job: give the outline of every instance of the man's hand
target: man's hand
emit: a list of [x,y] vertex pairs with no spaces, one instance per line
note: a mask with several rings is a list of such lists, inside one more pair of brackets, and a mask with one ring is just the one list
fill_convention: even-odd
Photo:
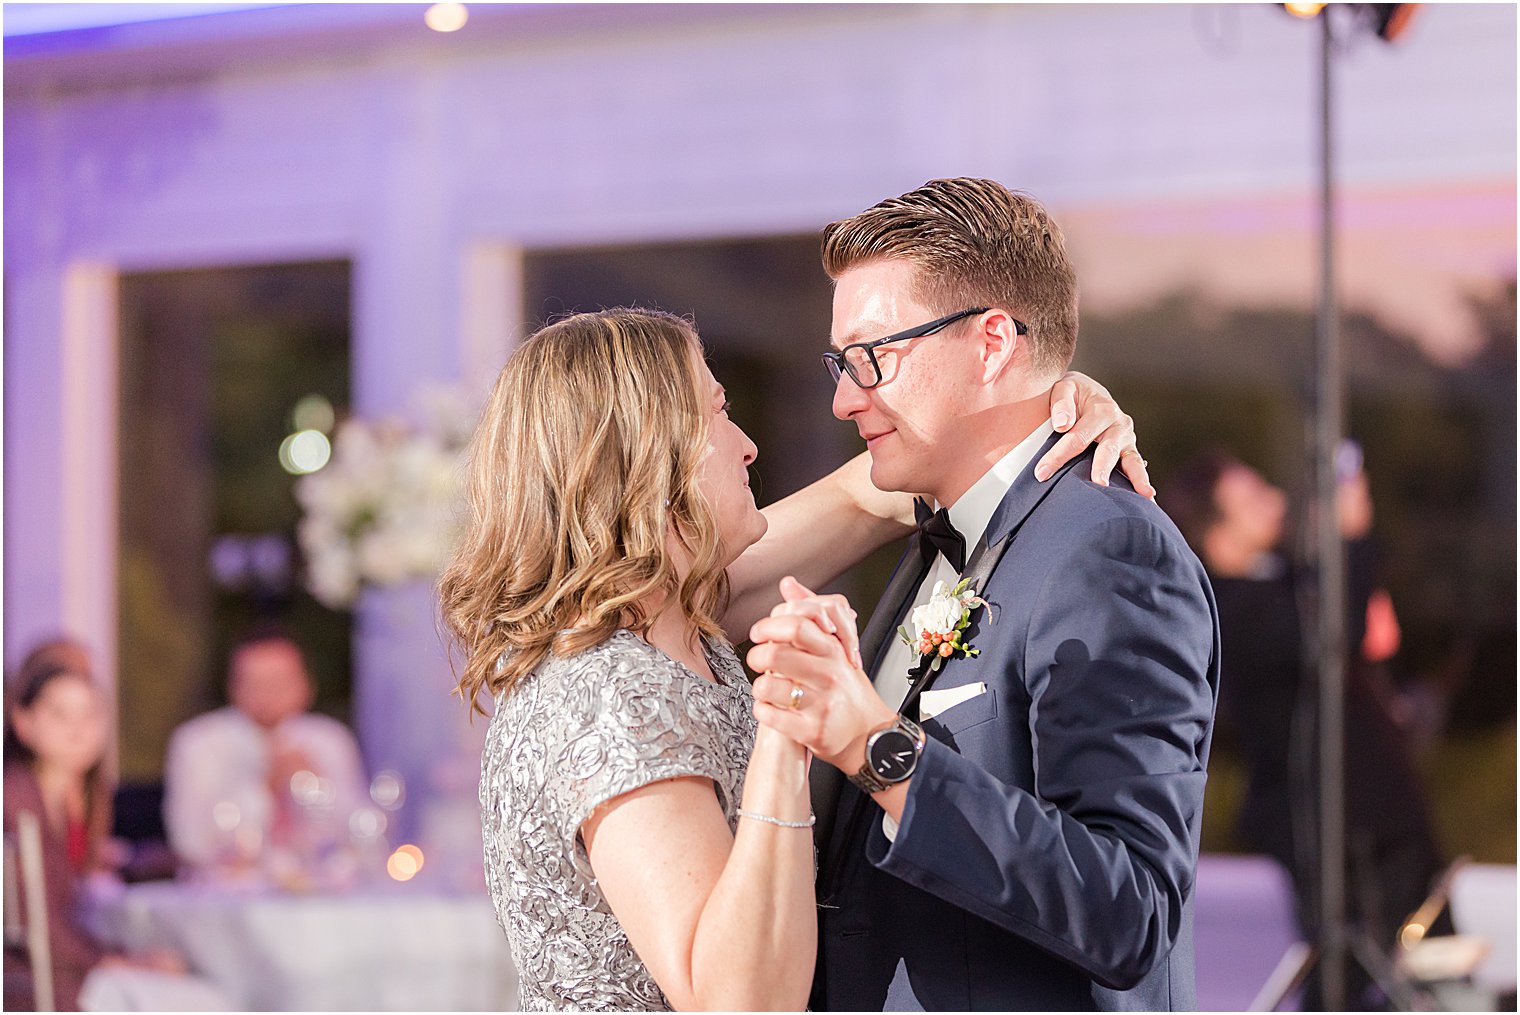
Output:
[[1106,485],[1114,467],[1119,466],[1138,493],[1154,500],[1156,492],[1149,480],[1146,461],[1138,451],[1133,419],[1122,410],[1105,387],[1081,372],[1068,372],[1052,387],[1050,408],[1053,428],[1065,434],[1037,464],[1035,475],[1042,482],[1051,477],[1061,465],[1080,454],[1095,441],[1098,445],[1092,465],[1092,480],[1101,485]]
[[850,775],[864,763],[864,743],[869,734],[893,722],[896,714],[879,698],[862,668],[854,628],[855,613],[842,596],[816,596],[790,576],[779,583],[784,602],[751,628],[750,637],[755,644],[746,657],[751,668],[762,673],[754,685],[756,719],[808,748],[812,753]]

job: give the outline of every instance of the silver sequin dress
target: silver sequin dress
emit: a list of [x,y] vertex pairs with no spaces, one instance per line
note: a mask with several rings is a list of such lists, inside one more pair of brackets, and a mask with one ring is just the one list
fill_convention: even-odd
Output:
[[684,775],[712,779],[731,828],[735,828],[745,772],[756,732],[750,687],[732,648],[725,641],[707,644],[708,659],[718,684],[706,680],[624,629],[601,644],[567,659],[551,655],[498,702],[485,744],[480,791],[488,888],[517,964],[523,1010],[669,1010],[669,1003],[629,943],[594,879],[578,829],[600,804],[640,786]]

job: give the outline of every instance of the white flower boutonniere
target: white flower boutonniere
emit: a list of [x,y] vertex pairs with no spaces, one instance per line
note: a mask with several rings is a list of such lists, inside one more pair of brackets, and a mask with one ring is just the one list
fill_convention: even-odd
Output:
[[910,616],[911,632],[908,625],[901,626],[898,633],[906,645],[921,656],[932,656],[929,672],[935,672],[945,660],[958,653],[963,657],[975,656],[979,652],[963,639],[962,632],[969,626],[973,610],[989,605],[969,587],[969,577],[951,588],[942,581],[936,583],[928,603],[914,609]]

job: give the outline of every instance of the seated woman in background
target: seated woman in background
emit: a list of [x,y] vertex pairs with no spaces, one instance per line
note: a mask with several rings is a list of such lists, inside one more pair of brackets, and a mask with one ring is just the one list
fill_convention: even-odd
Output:
[[[55,1006],[60,1010],[79,1010],[81,991],[91,970],[127,963],[168,972],[183,972],[183,963],[173,954],[157,953],[129,960],[112,954],[81,925],[78,907],[81,879],[100,868],[100,854],[109,826],[110,791],[101,767],[109,732],[109,711],[103,694],[77,660],[42,658],[24,666],[7,692],[4,740],[4,834],[16,842],[20,813],[31,812],[39,822]],[[4,964],[4,1001],[6,1010],[36,1010],[36,999],[26,956],[6,949]]]
[[[523,344],[502,370],[474,439],[466,536],[439,585],[445,620],[467,654],[459,692],[472,705],[482,693],[496,700],[481,771],[488,885],[518,965],[523,1010],[802,1009],[812,981],[816,933],[813,844],[805,751],[754,720],[750,686],[730,643],[775,604],[783,573],[818,588],[912,526],[911,498],[885,495],[871,487],[865,455],[761,513],[748,485],[756,448],[733,421],[690,322],[654,311],[615,310],[577,315],[547,326]],[[1103,389],[1078,376],[1061,390],[1078,398],[1088,435],[1096,416],[1116,422],[1104,435],[1115,452],[1132,443],[1132,433]],[[854,630],[820,617],[853,650]]]

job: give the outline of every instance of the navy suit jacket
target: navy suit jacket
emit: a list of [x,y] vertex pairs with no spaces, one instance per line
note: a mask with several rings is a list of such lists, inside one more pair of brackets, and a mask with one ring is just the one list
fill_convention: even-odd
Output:
[[[985,1010],[1180,1009],[1194,1007],[1191,905],[1210,740],[1218,685],[1219,641],[1215,604],[1203,568],[1166,515],[1116,476],[1110,488],[1090,482],[1090,453],[1041,484],[1027,467],[1000,505],[967,569],[990,606],[976,611],[966,638],[981,655],[947,661],[926,683],[938,690],[982,681],[988,690],[923,722],[927,738],[894,842],[883,836],[880,808],[852,786],[815,768],[820,820],[820,955],[811,1006],[829,1010]],[[923,569],[914,536],[862,640],[866,660],[875,666],[905,612]]]

